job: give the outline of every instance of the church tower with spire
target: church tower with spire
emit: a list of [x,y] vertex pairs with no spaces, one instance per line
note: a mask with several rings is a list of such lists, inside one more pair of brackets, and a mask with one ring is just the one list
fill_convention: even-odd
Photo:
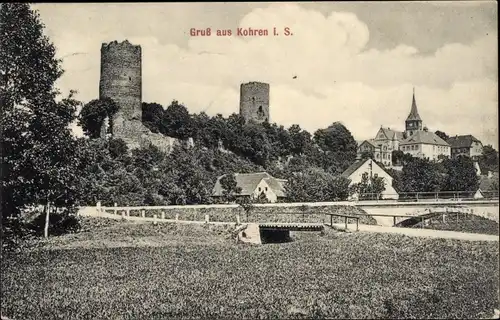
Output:
[[413,95],[411,109],[410,113],[407,118],[405,122],[405,130],[407,137],[412,136],[415,132],[423,130],[423,122],[419,115],[415,98],[415,88],[413,88]]

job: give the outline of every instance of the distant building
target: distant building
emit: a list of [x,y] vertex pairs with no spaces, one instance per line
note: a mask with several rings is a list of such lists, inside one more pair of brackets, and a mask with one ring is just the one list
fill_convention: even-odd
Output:
[[464,135],[458,136],[458,135],[454,137],[450,137],[447,141],[451,148],[451,157],[455,158],[460,155],[464,155],[470,157],[476,161],[482,154],[483,150],[483,146],[480,140],[471,135]]
[[[262,194],[266,195],[267,200],[273,203],[286,197],[284,186],[286,180],[274,178],[266,172],[260,172],[256,173],[236,173],[235,178],[237,183],[237,187],[241,187],[241,193],[236,197],[247,197],[251,199],[257,199]],[[221,175],[217,180],[213,190],[212,197],[221,197],[223,194],[223,190],[220,181],[225,175]]]
[[449,157],[451,156],[451,152],[449,144],[434,133],[426,131],[415,131],[413,135],[404,140],[400,145],[400,150],[415,157],[420,158],[427,158],[430,160],[437,160],[440,155]]
[[422,131],[423,129],[423,122],[418,112],[415,96],[415,90],[413,87],[413,95],[411,108],[410,113],[407,118],[405,122],[405,132],[408,137],[411,136],[417,132]]
[[373,159],[380,163],[384,164],[386,166],[392,166],[392,148],[383,143],[371,139],[369,140],[365,140],[359,144],[358,151],[358,157],[362,156],[365,153],[369,153]]
[[[363,174],[367,173],[369,177],[382,177],[385,183],[385,189],[381,195],[382,199],[398,199],[399,197],[398,193],[392,185],[393,181],[393,177],[390,175],[372,159],[362,159],[355,162],[342,173],[342,177],[343,176],[351,180],[350,185],[356,184],[362,181]],[[356,198],[359,196],[355,194],[352,198]]]
[[406,135],[402,132],[390,129],[391,128],[385,128],[381,127],[377,133],[377,134],[374,140],[377,144],[381,144],[387,147],[387,150],[390,151],[399,150],[399,146],[400,142],[404,140],[405,136]]

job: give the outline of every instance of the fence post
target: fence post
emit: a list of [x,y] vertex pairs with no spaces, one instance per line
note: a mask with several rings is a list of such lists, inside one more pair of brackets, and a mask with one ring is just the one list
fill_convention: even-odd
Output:
[[163,210],[161,213],[161,218],[162,220],[165,219],[165,213]]
[[177,223],[179,219],[179,215],[177,212],[175,216],[175,220]]
[[205,216],[205,223],[209,223],[209,216],[207,213]]
[[357,218],[356,221],[356,231],[359,231],[359,218]]
[[101,206],[101,202],[99,200],[96,204],[96,211],[98,215],[101,215],[102,212],[100,211],[102,210]]
[[394,216],[393,219],[393,224],[395,227],[396,223],[396,216]]
[[156,225],[157,223],[157,216],[155,213],[153,216],[153,224]]
[[345,230],[347,230],[348,226],[348,219],[349,218],[345,217]]
[[423,216],[421,219],[421,228],[424,228],[424,222],[425,220]]
[[130,217],[130,209],[127,209],[126,212],[127,217]]
[[114,212],[115,216],[117,213],[117,208],[116,210],[117,204],[118,203],[114,203],[114,208],[115,206]]
[[240,215],[238,212],[236,215],[236,219],[237,225],[240,225]]
[[122,211],[121,217],[123,218],[121,219],[125,219],[126,213],[125,211]]
[[144,218],[145,216],[145,210],[141,210],[141,217]]

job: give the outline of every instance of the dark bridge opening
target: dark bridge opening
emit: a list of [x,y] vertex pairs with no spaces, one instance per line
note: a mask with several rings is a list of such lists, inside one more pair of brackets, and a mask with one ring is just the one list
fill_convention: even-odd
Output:
[[261,229],[260,232],[261,237],[261,241],[263,244],[274,243],[283,243],[292,242],[293,240],[290,236],[290,231],[288,230],[270,229]]

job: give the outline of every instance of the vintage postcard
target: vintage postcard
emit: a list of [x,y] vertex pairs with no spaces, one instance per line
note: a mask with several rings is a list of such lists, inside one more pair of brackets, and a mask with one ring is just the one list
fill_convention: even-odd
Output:
[[496,1],[332,2],[65,3],[0,4],[1,207],[2,218],[1,319],[388,319],[427,318],[498,319],[500,306],[499,275],[498,41]]

